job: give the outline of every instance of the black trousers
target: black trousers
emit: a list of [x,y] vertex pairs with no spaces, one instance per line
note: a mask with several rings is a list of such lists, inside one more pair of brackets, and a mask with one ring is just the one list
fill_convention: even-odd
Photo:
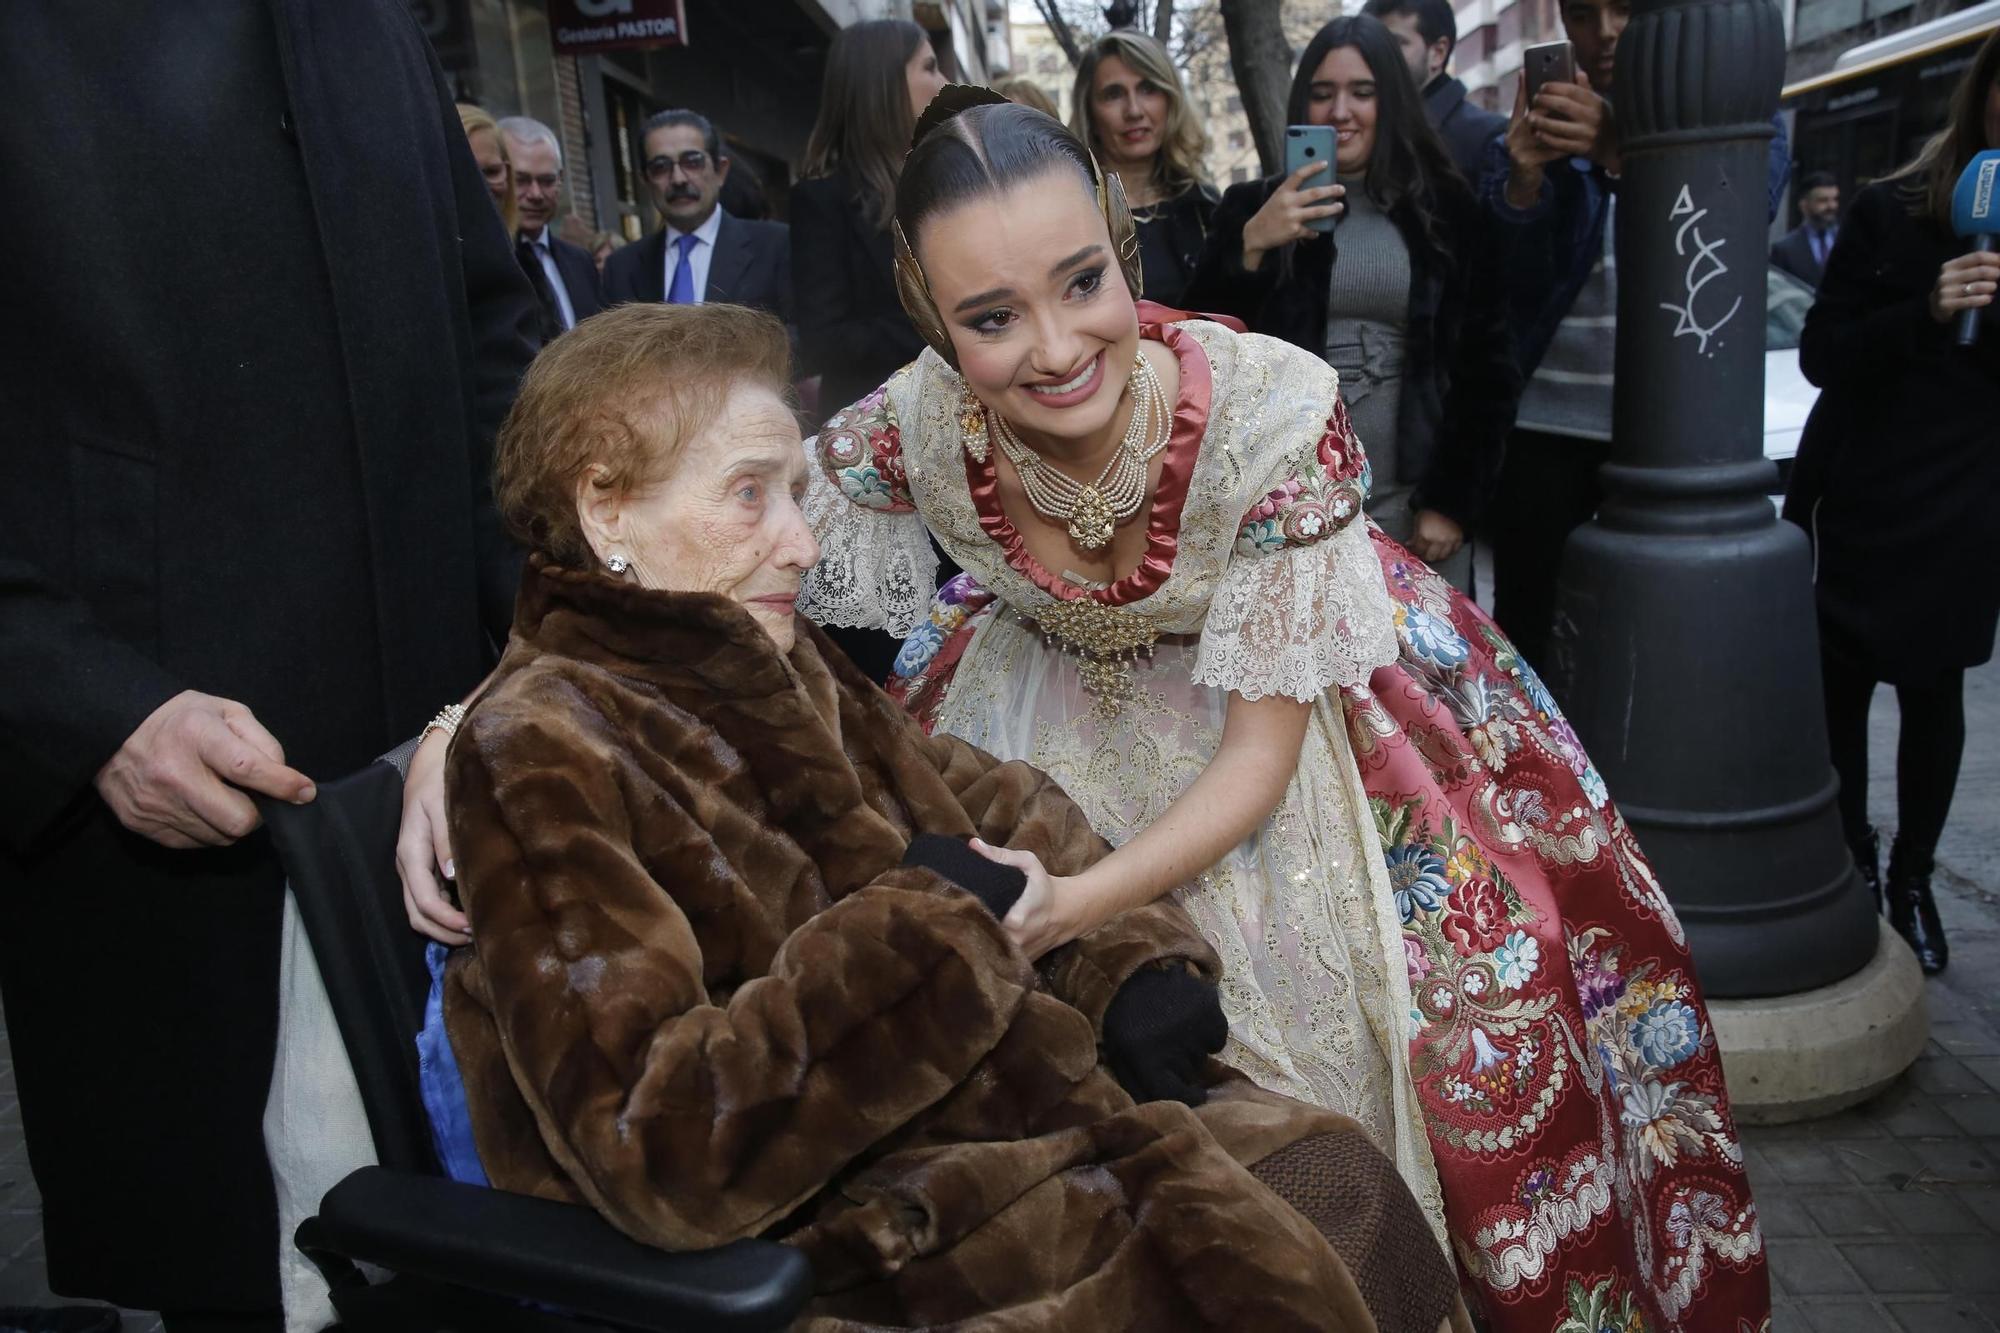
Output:
[[1593,517],[1603,495],[1598,471],[1608,459],[1610,443],[1519,428],[1510,435],[1489,523],[1494,557],[1493,617],[1520,653],[1533,667],[1545,666],[1555,607],[1557,580],[1569,534]]
[[[1898,842],[1925,863],[1935,848],[1949,813],[1964,748],[1963,669],[1943,669],[1926,679],[1894,682],[1901,718],[1896,755]],[[1867,795],[1869,766],[1868,721],[1873,695],[1881,680],[1867,656],[1822,624],[1821,659],[1825,706],[1832,762],[1840,780],[1839,812],[1849,844],[1859,844],[1868,833]]]

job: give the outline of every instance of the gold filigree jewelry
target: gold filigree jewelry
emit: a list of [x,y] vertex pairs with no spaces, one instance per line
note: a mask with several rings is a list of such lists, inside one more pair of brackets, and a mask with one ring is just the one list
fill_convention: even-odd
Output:
[[990,451],[990,437],[986,421],[986,409],[967,384],[961,381],[962,394],[959,415],[963,448],[977,463],[986,464]]
[[1149,655],[1161,632],[1156,623],[1146,616],[1087,597],[1059,602],[1035,612],[1034,622],[1051,646],[1058,646],[1076,655],[1078,675],[1093,702],[1093,712],[1101,718],[1113,718],[1136,691],[1133,663],[1141,651]]

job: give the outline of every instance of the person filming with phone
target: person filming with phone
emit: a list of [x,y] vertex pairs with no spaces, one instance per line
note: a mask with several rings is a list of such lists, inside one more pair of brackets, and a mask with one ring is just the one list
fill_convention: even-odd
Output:
[[[1610,455],[1617,286],[1613,238],[1621,150],[1613,114],[1615,55],[1631,13],[1626,0],[1565,0],[1560,11],[1568,41],[1528,47],[1507,133],[1489,146],[1480,189],[1490,212],[1499,220],[1502,265],[1515,347],[1525,382],[1492,513],[1495,572],[1494,615],[1529,662],[1541,665],[1547,657],[1560,561],[1570,532],[1593,517],[1601,496],[1597,473]],[[1789,162],[1782,125],[1774,121],[1767,188],[1773,216],[1782,198]]]
[[1351,16],[1326,23],[1306,46],[1289,97],[1286,173],[1233,186],[1224,195],[1186,301],[1195,308],[1237,315],[1255,332],[1280,337],[1324,358],[1340,373],[1340,393],[1375,470],[1367,511],[1385,531],[1470,594],[1472,569],[1467,537],[1490,496],[1519,390],[1488,223],[1431,125],[1393,34],[1373,17]]

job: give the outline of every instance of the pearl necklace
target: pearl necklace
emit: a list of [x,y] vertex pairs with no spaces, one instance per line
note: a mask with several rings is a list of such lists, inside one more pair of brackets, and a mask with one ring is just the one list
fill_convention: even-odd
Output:
[[1157,376],[1144,356],[1138,356],[1131,376],[1132,410],[1124,435],[1095,481],[1081,485],[1029,450],[1002,416],[993,413],[994,434],[1021,481],[1023,490],[1035,512],[1054,522],[1066,523],[1071,540],[1081,549],[1092,552],[1109,543],[1117,527],[1136,514],[1145,497],[1147,464],[1165,448],[1170,436],[1171,417]]

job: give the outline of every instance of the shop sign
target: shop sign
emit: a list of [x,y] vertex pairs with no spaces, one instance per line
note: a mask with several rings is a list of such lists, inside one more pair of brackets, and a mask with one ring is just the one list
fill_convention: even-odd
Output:
[[615,50],[687,45],[684,0],[547,0],[553,46],[558,54],[579,55]]

